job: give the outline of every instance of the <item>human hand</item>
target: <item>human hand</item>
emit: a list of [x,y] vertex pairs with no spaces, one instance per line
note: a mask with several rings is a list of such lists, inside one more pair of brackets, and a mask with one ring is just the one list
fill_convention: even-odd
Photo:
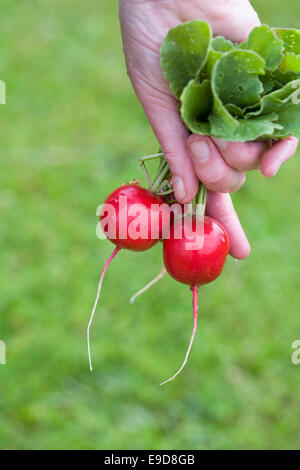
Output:
[[209,193],[207,210],[209,214],[223,223],[229,234],[231,254],[238,259],[248,256],[250,249],[248,242],[234,210],[228,194],[220,194],[236,191],[245,182],[245,172],[259,167],[265,176],[273,177],[283,162],[294,154],[297,146],[297,139],[290,137],[285,140],[275,143],[269,149],[264,142],[241,143],[227,142],[206,136],[190,135],[178,114],[178,104],[162,74],[159,51],[163,40],[169,29],[183,22],[196,19],[203,19],[211,24],[214,35],[222,35],[233,41],[244,41],[252,29],[260,23],[257,15],[247,0],[216,0],[212,3],[205,0],[120,0],[120,17],[124,49],[129,77],[148,118],[172,171],[175,196],[178,201],[184,203],[189,202],[196,195],[199,179],[214,193]]

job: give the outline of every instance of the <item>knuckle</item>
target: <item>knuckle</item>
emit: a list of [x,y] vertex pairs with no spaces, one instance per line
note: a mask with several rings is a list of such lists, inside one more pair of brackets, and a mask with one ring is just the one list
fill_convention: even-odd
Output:
[[171,166],[180,159],[177,152],[176,151],[163,148],[163,153],[165,158],[170,165]]
[[239,174],[237,178],[232,180],[230,186],[229,191],[230,193],[235,192],[241,188],[241,187],[244,183],[246,179],[245,174],[243,173],[241,174]]
[[212,176],[207,178],[203,178],[203,181],[209,190],[216,192],[228,192],[228,181],[226,177],[226,175],[222,174],[215,177]]
[[253,158],[253,160],[237,161],[231,164],[230,166],[236,170],[240,172],[248,171],[253,170],[258,168],[260,162],[256,159],[254,160]]
[[239,156],[232,154],[230,154],[226,159],[227,164],[229,165],[233,168],[237,170],[241,171],[245,170],[245,161],[242,160],[239,154]]
[[235,175],[237,174],[229,175],[224,175],[221,177],[211,180],[204,182],[204,183],[210,190],[215,192],[230,193],[236,192],[243,185],[245,181],[245,176],[243,172],[242,174]]
[[234,149],[226,156],[226,161],[230,166],[236,170],[241,171],[248,171],[256,168],[259,163],[260,157],[254,149],[247,144],[243,149]]

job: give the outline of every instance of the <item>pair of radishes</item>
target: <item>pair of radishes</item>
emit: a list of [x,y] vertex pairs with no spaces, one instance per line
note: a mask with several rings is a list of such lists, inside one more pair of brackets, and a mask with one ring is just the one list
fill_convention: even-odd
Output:
[[[192,336],[183,364],[174,376],[162,383],[161,385],[175,378],[180,372],[186,363],[196,331],[197,321],[197,295],[199,286],[213,281],[221,274],[229,249],[229,243],[227,234],[224,228],[220,223],[205,215],[205,203],[200,205],[200,213],[195,205],[192,211],[186,210],[179,216],[169,215],[170,206],[161,195],[141,187],[136,181],[132,183],[123,185],[111,193],[106,200],[100,215],[100,222],[105,235],[117,246],[105,264],[100,280],[96,299],[87,331],[90,368],[92,370],[89,339],[89,331],[99,297],[104,275],[109,264],[121,248],[136,251],[145,251],[154,246],[159,240],[163,240],[163,256],[165,269],[177,281],[189,285],[193,293],[193,310],[194,322]],[[133,215],[132,206],[143,207],[143,216],[146,221],[147,230],[138,237],[136,230],[134,238],[130,232],[130,224],[142,223]],[[203,186],[199,194],[205,199],[206,191]],[[165,227],[166,220],[170,221],[167,231]],[[126,199],[126,205],[120,203]],[[108,207],[113,209],[110,214]],[[159,213],[157,216],[157,208],[159,208]],[[110,227],[115,227],[112,232]],[[124,229],[124,219],[126,224]]]

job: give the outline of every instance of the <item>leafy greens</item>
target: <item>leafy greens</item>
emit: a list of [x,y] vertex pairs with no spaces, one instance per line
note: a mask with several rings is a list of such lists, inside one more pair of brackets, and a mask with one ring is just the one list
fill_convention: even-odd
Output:
[[254,28],[244,43],[236,44],[220,36],[213,38],[209,23],[196,20],[179,25],[168,32],[161,48],[161,63],[164,75],[168,81],[172,92],[180,102],[180,111],[182,119],[189,130],[194,133],[209,135],[233,141],[247,141],[285,138],[290,135],[300,138],[300,31],[292,29],[274,28],[264,25]]

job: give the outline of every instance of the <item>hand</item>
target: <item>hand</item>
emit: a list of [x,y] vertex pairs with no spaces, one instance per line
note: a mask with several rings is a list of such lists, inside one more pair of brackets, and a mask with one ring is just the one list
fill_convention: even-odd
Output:
[[223,223],[229,234],[231,254],[237,258],[245,258],[250,252],[249,244],[237,217],[228,194],[221,194],[235,191],[245,182],[245,171],[260,167],[265,176],[274,176],[282,163],[294,154],[297,146],[297,139],[291,138],[275,143],[270,149],[264,142],[240,143],[226,142],[206,136],[190,135],[180,118],[177,107],[178,103],[170,91],[169,86],[162,74],[159,51],[163,40],[169,29],[183,22],[195,19],[203,19],[211,24],[214,35],[222,35],[234,41],[244,41],[252,29],[260,23],[257,15],[247,0],[217,0],[210,2],[206,0],[120,0],[120,17],[124,49],[129,77],[148,118],[172,171],[176,200],[185,203],[191,201],[197,192],[199,178],[211,191],[217,192],[209,194],[207,212],[216,219]]

